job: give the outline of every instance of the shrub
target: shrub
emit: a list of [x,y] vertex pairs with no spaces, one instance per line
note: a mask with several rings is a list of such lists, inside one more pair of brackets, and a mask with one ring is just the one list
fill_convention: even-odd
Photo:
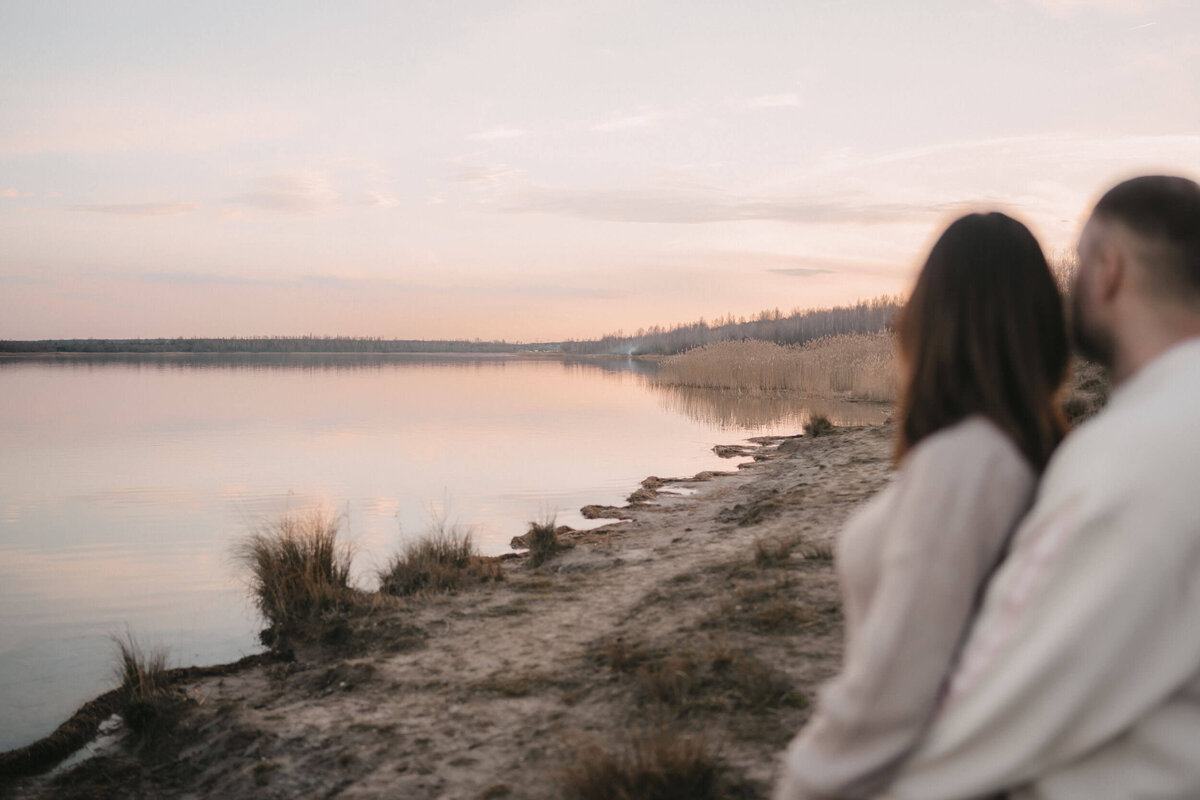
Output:
[[444,522],[438,522],[431,533],[420,539],[409,543],[377,573],[382,593],[398,596],[409,596],[422,593],[435,593],[455,590],[467,584],[502,580],[503,572],[499,562],[481,556],[475,547],[470,533],[446,526]]
[[353,602],[357,594],[348,585],[352,550],[338,541],[339,520],[320,510],[302,515],[287,515],[255,532],[240,545],[237,556],[250,573],[252,595],[260,611],[270,623],[275,624],[312,617],[324,611],[341,608]]
[[783,539],[771,539],[755,538],[754,543],[754,565],[760,568],[767,568],[785,565],[789,559],[794,542]]
[[803,430],[805,435],[811,437],[815,437],[828,434],[834,431],[835,427],[828,417],[820,414],[813,414],[803,425]]
[[529,564],[534,567],[540,566],[559,551],[563,547],[558,538],[554,517],[540,522],[531,522],[525,539],[529,552]]
[[115,675],[120,684],[119,712],[135,740],[146,740],[173,727],[184,701],[181,695],[171,690],[168,680],[167,651],[162,648],[144,649],[130,633],[122,637],[113,637],[116,653]]
[[728,767],[708,746],[703,737],[687,737],[665,728],[649,732],[634,733],[627,747],[613,751],[594,744],[580,749],[562,776],[562,796],[568,800],[717,800],[742,796],[732,781]]

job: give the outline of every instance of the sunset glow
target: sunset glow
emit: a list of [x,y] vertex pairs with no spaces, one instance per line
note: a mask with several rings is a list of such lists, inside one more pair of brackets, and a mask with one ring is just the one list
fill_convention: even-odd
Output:
[[301,335],[558,340],[769,308],[815,307],[903,291],[938,224],[968,208],[1002,207],[1030,222],[1050,252],[1069,248],[1089,202],[1117,178],[1153,170],[1195,175],[1200,167],[1200,5],[1162,0],[941,0],[921,3],[666,4],[596,2],[251,4],[5,3],[0,17],[0,338]]

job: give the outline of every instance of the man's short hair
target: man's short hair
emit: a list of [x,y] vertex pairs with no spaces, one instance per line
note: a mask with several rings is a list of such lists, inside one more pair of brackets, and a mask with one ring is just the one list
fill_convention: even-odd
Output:
[[1149,245],[1145,266],[1154,274],[1149,276],[1158,286],[1170,292],[1183,292],[1192,297],[1200,296],[1200,185],[1188,178],[1156,175],[1139,177],[1122,182],[1107,192],[1096,205],[1094,213],[1098,217],[1123,223]]

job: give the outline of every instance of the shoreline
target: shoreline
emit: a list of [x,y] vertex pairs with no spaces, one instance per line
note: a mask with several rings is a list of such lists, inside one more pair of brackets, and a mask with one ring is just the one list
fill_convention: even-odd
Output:
[[[202,796],[255,791],[255,787],[296,794],[327,790],[342,783],[413,796],[476,796],[505,785],[518,797],[553,797],[555,770],[571,761],[567,739],[615,740],[623,730],[664,724],[702,733],[719,728],[730,767],[758,787],[769,786],[774,757],[807,716],[806,701],[840,663],[840,613],[829,549],[842,519],[886,480],[891,427],[844,428],[822,437],[758,437],[725,452],[753,459],[734,472],[644,481],[619,511],[622,520],[564,536],[574,546],[535,570],[516,554],[499,557],[505,581],[445,595],[398,601],[351,623],[346,646],[308,645],[288,663],[265,653],[233,664],[175,670],[189,697],[204,698],[188,710],[171,746],[208,766],[156,766],[152,792],[170,797],[200,779]],[[677,709],[671,698],[647,697],[641,671],[629,676],[609,662],[614,641],[645,653],[648,663],[679,657],[703,672],[713,647],[733,652],[760,673],[793,689],[766,702],[748,701],[727,685]],[[64,778],[80,787],[101,785],[105,769],[133,770],[140,786],[152,779],[144,763],[118,747],[99,753],[59,775],[34,777],[13,784],[21,798],[62,791]],[[14,777],[18,754],[46,753],[51,739],[60,759],[88,743],[94,734],[72,726],[87,704],[48,738],[0,755],[0,776]],[[474,738],[457,727],[467,718],[514,736]],[[476,766],[486,760],[505,778],[482,787]],[[519,765],[532,760],[558,766],[526,779]],[[345,765],[323,763],[321,741],[339,751]],[[249,760],[230,747],[248,736],[257,743]],[[776,554],[766,564],[758,552],[764,544]],[[288,736],[297,724],[309,732]],[[527,730],[531,712],[540,722]]]

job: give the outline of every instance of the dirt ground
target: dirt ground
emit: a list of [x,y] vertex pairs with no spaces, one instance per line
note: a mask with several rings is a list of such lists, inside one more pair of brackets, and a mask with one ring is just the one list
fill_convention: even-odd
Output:
[[382,602],[366,613],[330,622],[322,640],[295,648],[293,659],[254,665],[233,674],[187,681],[187,707],[176,727],[135,749],[115,739],[77,767],[0,788],[18,798],[160,797],[165,798],[264,797],[559,798],[563,772],[587,747],[623,747],[637,731],[665,730],[701,735],[752,796],[766,796],[782,749],[805,720],[816,688],[840,666],[842,622],[832,560],[832,541],[848,513],[884,484],[889,474],[890,426],[839,429],[821,437],[767,438],[725,453],[754,459],[729,473],[645,482],[621,521],[563,537],[575,545],[535,569],[520,557],[504,560],[505,580],[446,595]]

